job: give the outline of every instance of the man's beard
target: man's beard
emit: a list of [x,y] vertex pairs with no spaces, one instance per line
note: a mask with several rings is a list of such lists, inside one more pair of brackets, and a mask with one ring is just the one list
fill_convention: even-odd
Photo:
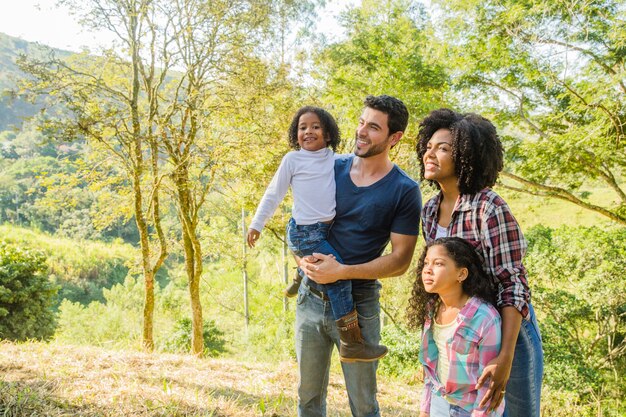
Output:
[[378,155],[382,153],[386,150],[388,143],[389,145],[390,135],[384,142],[374,145],[370,144],[368,151],[359,151],[357,145],[358,137],[355,136],[355,143],[354,154],[362,158],[366,158]]

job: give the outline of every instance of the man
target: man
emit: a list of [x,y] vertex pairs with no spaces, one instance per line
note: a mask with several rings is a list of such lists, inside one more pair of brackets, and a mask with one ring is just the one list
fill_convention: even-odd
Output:
[[[421,204],[421,194],[417,183],[411,179],[389,159],[389,151],[402,137],[408,123],[408,110],[398,98],[382,95],[366,97],[356,133],[354,154],[342,156],[335,163],[336,195],[336,215],[328,240],[341,256],[345,264],[340,264],[331,256],[319,254],[300,260],[300,266],[306,275],[298,295],[296,311],[296,350],[300,374],[298,412],[301,417],[326,416],[326,397],[332,348],[340,345],[340,337],[332,316],[330,304],[320,285],[346,279],[352,279],[352,291],[357,310],[362,339],[371,344],[378,344],[380,340],[379,300],[380,282],[376,279],[401,275],[408,269],[414,252],[418,233]],[[380,416],[376,393],[376,377],[377,361],[364,363],[342,363],[351,410],[354,417]],[[391,252],[383,256],[383,250],[391,241]]]

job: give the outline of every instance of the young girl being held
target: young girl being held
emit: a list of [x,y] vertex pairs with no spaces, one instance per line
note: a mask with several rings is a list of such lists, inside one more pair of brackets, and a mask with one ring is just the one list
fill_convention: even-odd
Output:
[[[335,215],[336,203],[335,199],[336,189],[334,168],[335,164],[334,151],[340,141],[340,132],[335,120],[326,110],[312,106],[306,106],[299,109],[293,118],[289,130],[289,143],[294,150],[286,154],[260,202],[247,234],[248,246],[254,247],[267,220],[272,216],[289,189],[292,189],[294,203],[291,216],[287,228],[287,243],[293,254],[300,258],[311,255],[315,252],[334,256],[338,262],[342,262],[341,257],[334,247],[328,242],[327,237]],[[330,303],[340,338],[339,354],[341,362],[374,362],[387,354],[387,348],[382,345],[367,343],[362,336],[352,292],[352,282],[346,279],[322,286],[325,290],[316,295]],[[297,295],[302,279],[299,268],[294,282],[284,290],[287,297],[292,297]],[[307,290],[314,294],[314,289],[307,287]]]
[[414,329],[422,328],[422,344],[419,355],[425,374],[420,417],[442,417],[454,416],[463,417],[502,416],[504,411],[504,401],[493,411],[489,412],[489,403],[480,408],[480,402],[488,388],[488,384],[483,384],[482,388],[477,389],[476,384],[483,371],[490,361],[498,355],[501,343],[501,318],[494,306],[495,290],[492,280],[485,275],[481,260],[471,244],[459,237],[445,237],[436,240],[425,249],[419,261],[416,279],[414,283],[408,311],[409,325]]

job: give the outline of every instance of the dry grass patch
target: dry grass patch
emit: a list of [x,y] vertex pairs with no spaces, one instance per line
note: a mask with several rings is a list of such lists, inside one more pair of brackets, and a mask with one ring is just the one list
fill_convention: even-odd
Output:
[[[151,354],[134,351],[112,351],[92,347],[37,343],[16,344],[1,342],[0,350],[0,415],[9,416],[267,416],[292,416],[296,414],[297,369],[294,362],[283,362],[278,364],[252,363],[223,359],[199,359],[192,356],[168,354]],[[382,413],[386,416],[412,416],[417,414],[419,387],[381,380],[379,385]],[[333,371],[329,388],[329,416],[350,416],[345,389],[341,375]]]

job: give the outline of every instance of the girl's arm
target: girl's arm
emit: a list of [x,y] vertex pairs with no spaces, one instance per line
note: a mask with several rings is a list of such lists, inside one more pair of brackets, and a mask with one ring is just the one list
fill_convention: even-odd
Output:
[[291,182],[292,174],[290,152],[282,158],[283,159],[266,190],[258,206],[254,217],[250,225],[250,229],[261,232],[268,219],[273,216],[276,209],[285,196],[289,188]]
[[428,417],[430,413],[433,384],[428,372],[426,372],[426,364],[430,362],[427,360],[428,354],[430,325],[430,319],[427,317],[423,326],[421,334],[421,346],[419,352],[419,360],[422,365],[422,372],[424,383],[420,405],[420,417]]
[[430,412],[431,399],[432,395],[432,384],[429,378],[426,376],[424,384],[420,406],[420,417],[429,416]]
[[[504,398],[505,389],[510,375],[516,342],[521,325],[522,318],[518,311],[512,307],[506,307],[502,309],[502,346],[499,354],[494,358],[489,361],[477,383],[477,388],[484,388],[479,391],[478,400],[482,399],[478,407],[483,407],[489,404],[489,411],[496,409],[500,404]],[[490,379],[489,385],[484,386],[485,382]]]
[[[500,317],[497,316],[497,312],[493,310],[494,315],[491,320],[486,320],[483,325],[483,335],[478,346],[479,364],[487,364],[483,372],[483,377],[486,373],[491,373],[492,369],[498,366],[491,363],[499,357],[498,353],[500,350],[500,343],[502,339],[501,322]],[[485,400],[492,385],[477,384],[478,391],[471,417],[487,417],[493,410],[498,408],[502,400],[498,395],[491,402]]]

